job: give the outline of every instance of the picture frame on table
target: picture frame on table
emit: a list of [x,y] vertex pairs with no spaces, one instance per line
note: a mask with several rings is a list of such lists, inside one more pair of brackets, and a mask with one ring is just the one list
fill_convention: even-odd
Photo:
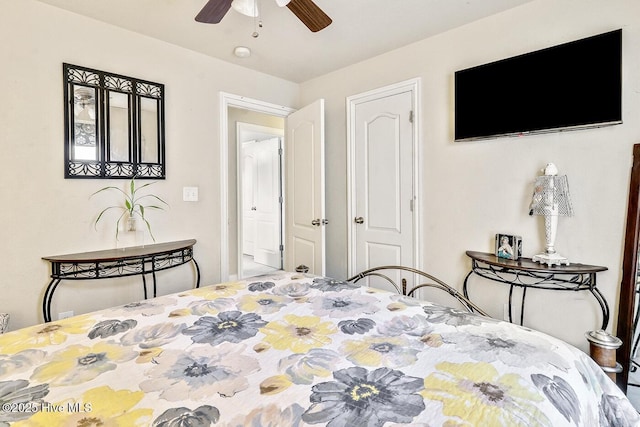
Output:
[[495,235],[495,255],[499,258],[505,259],[516,260],[522,257],[522,240],[521,236],[500,233]]

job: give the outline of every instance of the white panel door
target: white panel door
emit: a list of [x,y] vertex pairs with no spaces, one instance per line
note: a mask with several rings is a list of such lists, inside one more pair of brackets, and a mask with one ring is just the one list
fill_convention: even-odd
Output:
[[309,267],[309,274],[325,275],[325,227],[326,223],[324,198],[324,100],[320,99],[288,116],[286,126],[285,149],[286,176],[285,183],[286,224],[285,263],[285,270],[292,271],[302,265]]
[[414,253],[413,207],[414,199],[413,176],[413,126],[411,118],[412,100],[413,94],[409,91],[374,99],[357,105],[355,112],[355,158],[354,165],[355,187],[352,192],[355,198],[355,215],[353,219],[355,230],[355,248],[354,263],[356,272],[383,265],[401,265],[411,267],[415,266]]
[[255,210],[255,173],[256,157],[254,152],[255,140],[242,144],[242,155],[241,159],[242,175],[242,225],[242,244],[243,254],[253,256],[254,252],[256,228]]
[[255,229],[254,262],[280,269],[281,265],[280,238],[281,233],[280,210],[281,189],[280,178],[280,137],[254,143],[255,165],[255,197]]

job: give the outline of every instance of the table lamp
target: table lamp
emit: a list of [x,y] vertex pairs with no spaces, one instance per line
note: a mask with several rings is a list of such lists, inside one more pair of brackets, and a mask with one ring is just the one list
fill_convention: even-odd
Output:
[[532,257],[532,261],[547,264],[548,266],[565,264],[569,265],[568,259],[562,256],[555,251],[555,242],[558,220],[558,216],[572,216],[573,214],[568,185],[568,181],[566,175],[558,176],[558,168],[552,163],[548,163],[544,170],[544,175],[537,177],[534,186],[534,190],[529,215],[544,215],[546,246],[545,252],[536,255]]

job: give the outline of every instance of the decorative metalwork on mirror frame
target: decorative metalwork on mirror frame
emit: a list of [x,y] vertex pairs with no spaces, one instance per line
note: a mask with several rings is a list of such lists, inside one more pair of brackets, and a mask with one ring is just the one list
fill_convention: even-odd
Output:
[[166,173],[165,156],[164,105],[164,85],[144,80],[65,63],[63,67],[64,84],[65,144],[65,178],[87,178],[98,179],[117,178],[164,179]]

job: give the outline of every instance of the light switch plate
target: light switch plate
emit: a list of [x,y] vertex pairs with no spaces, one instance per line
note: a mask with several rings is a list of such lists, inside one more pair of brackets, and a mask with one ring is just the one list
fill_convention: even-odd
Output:
[[198,201],[198,187],[183,187],[183,201],[196,202]]

